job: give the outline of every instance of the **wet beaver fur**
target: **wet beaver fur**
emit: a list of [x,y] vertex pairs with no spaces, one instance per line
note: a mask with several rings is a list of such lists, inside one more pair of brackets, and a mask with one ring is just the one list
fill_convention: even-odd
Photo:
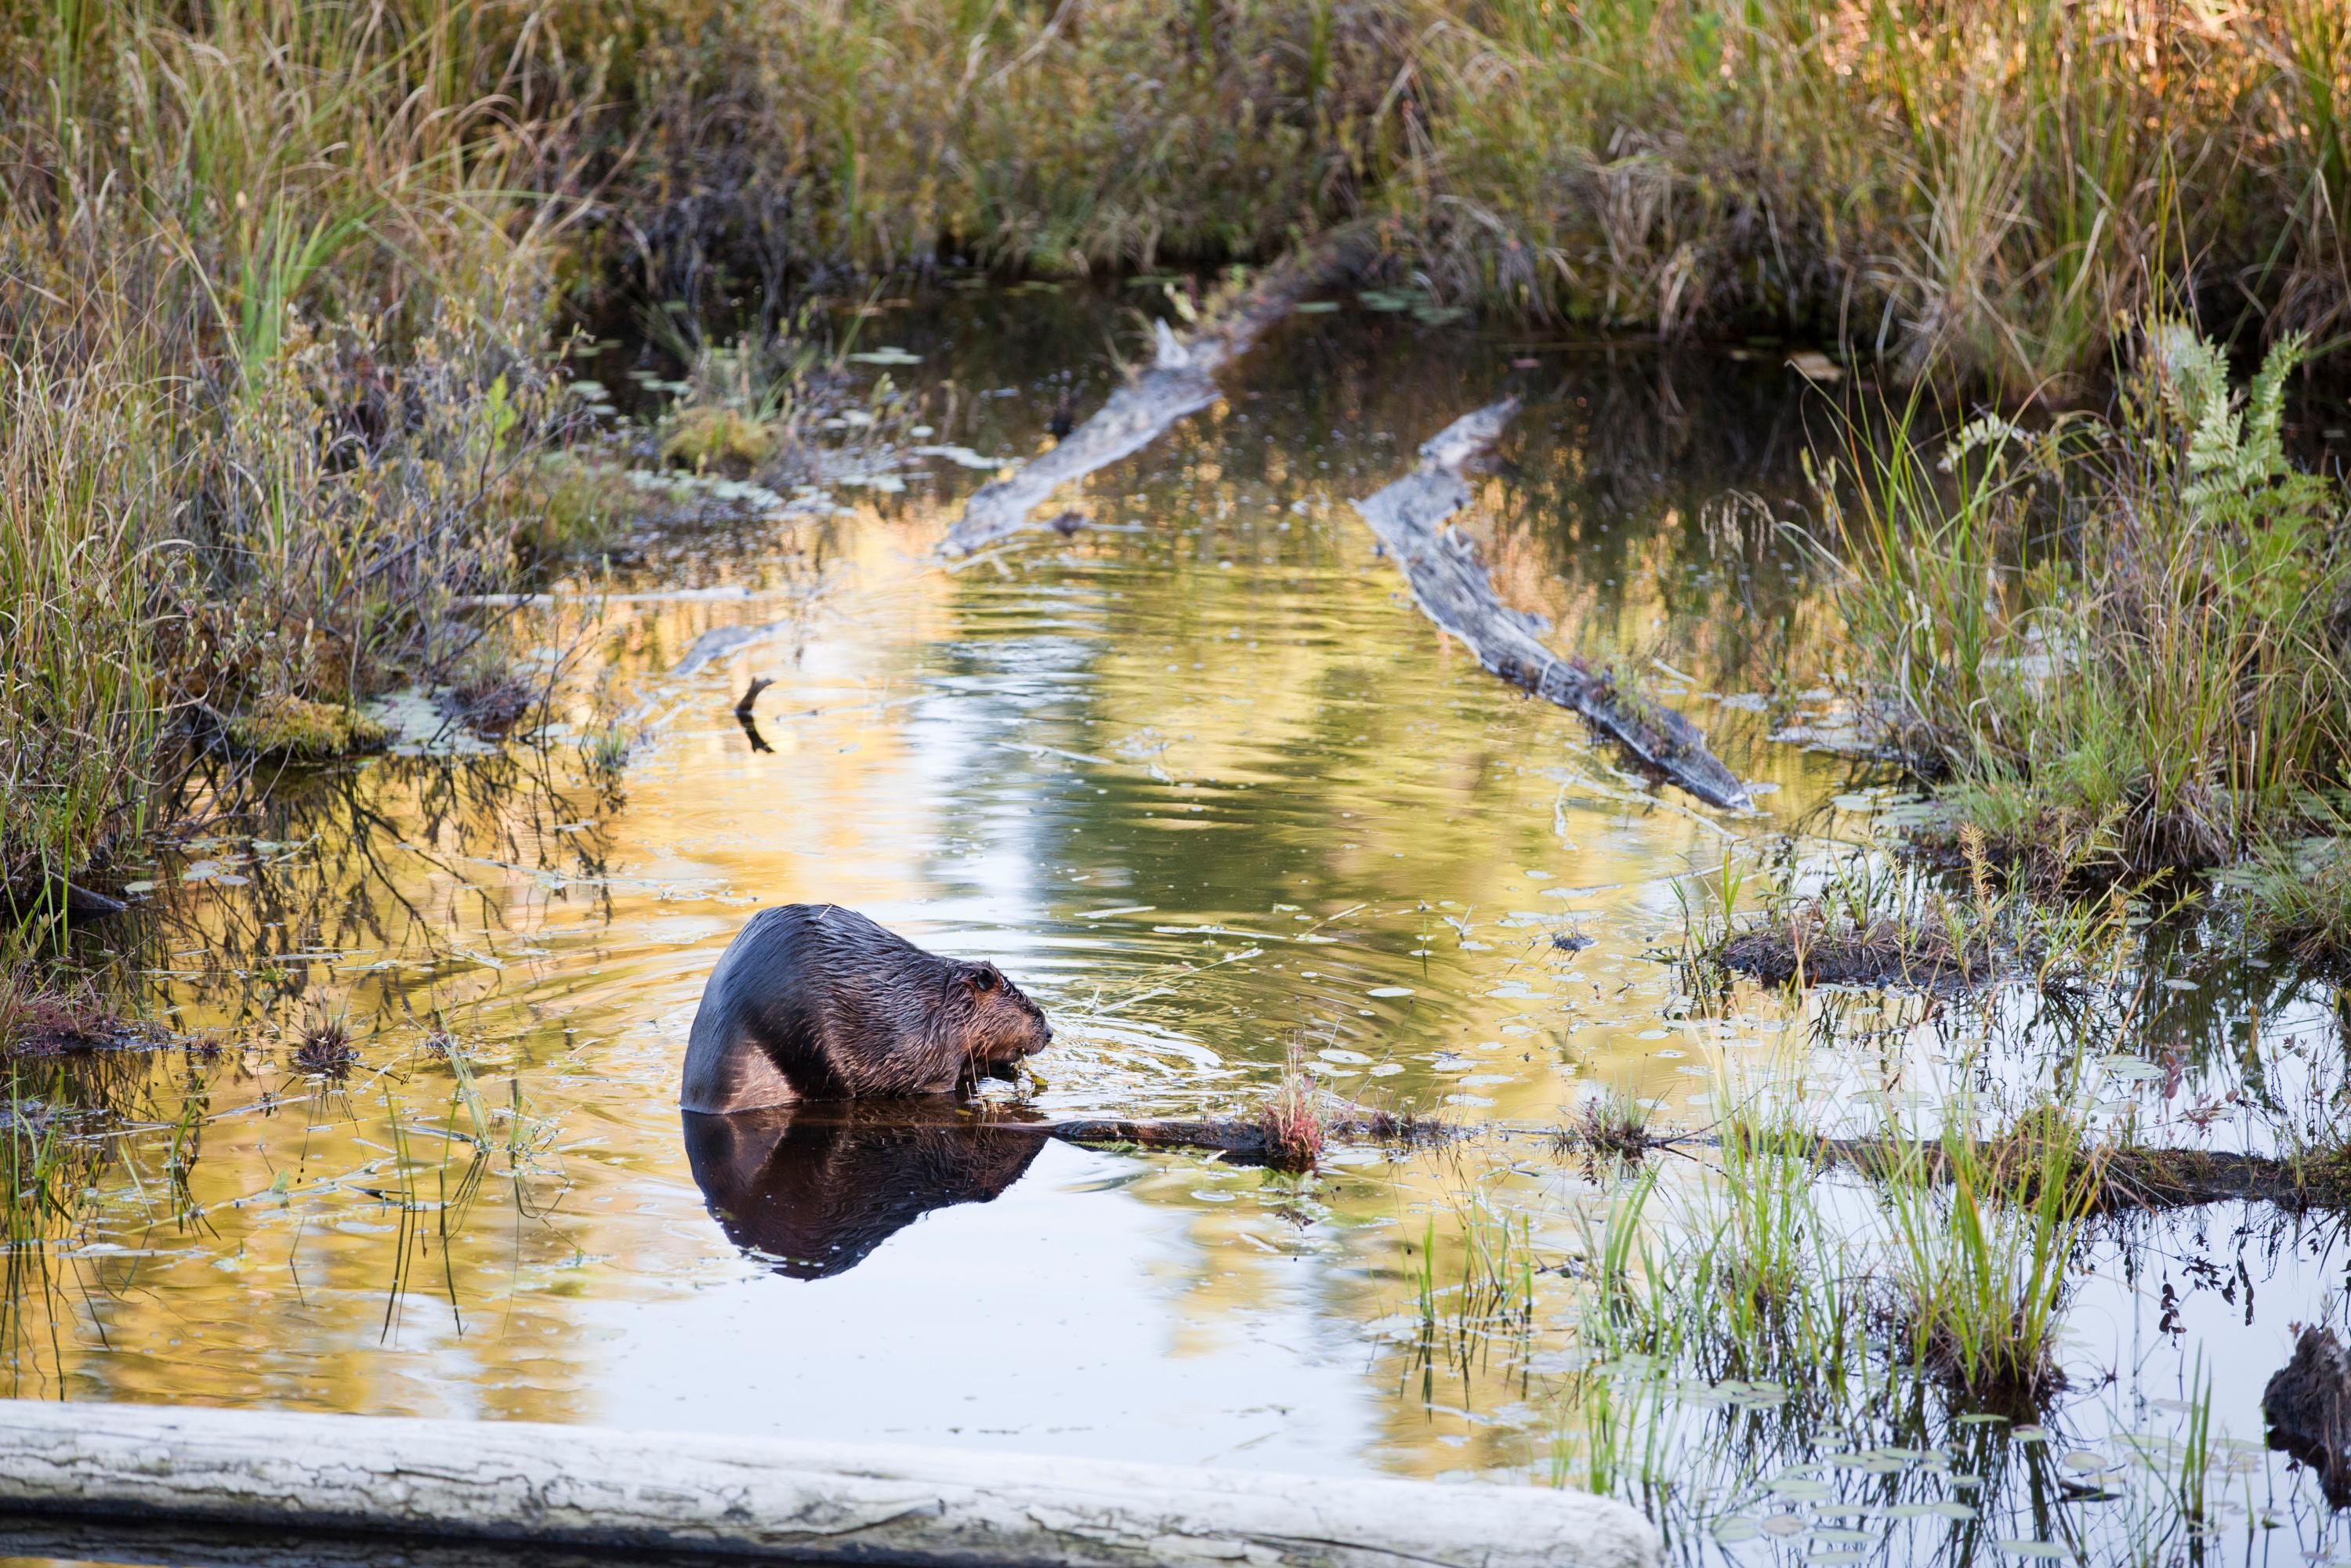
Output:
[[763,910],[740,933],[714,967],[692,1026],[683,1075],[681,1106],[687,1111],[725,1113],[802,1101],[946,1092],[1001,1071],[1048,1044],[1051,1032],[1040,1009],[991,963],[958,961],[925,952],[852,911],[828,904],[795,904]]

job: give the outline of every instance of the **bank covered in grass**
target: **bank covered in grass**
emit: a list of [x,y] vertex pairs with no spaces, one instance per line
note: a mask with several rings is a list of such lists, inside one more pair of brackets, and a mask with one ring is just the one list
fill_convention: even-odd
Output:
[[2072,416],[2029,430],[1987,416],[1940,445],[1903,428],[1857,458],[1863,471],[1848,493],[1830,484],[1823,559],[1853,635],[1848,680],[1874,739],[1936,785],[1943,834],[1997,852],[2046,892],[2180,873],[2221,872],[2278,936],[2340,955],[2351,938],[2351,870],[2344,836],[2351,711],[2351,488],[2294,464],[2282,440],[2285,380],[2304,350],[2298,338],[2278,344],[2247,389],[2235,388],[2220,350],[2185,326],[2151,322],[2112,417]]

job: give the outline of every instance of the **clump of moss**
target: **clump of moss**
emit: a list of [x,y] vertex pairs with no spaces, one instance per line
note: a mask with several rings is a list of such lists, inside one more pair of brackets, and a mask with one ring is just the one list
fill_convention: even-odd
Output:
[[672,417],[660,451],[664,463],[695,471],[741,476],[753,471],[777,449],[776,433],[770,426],[740,409],[724,405],[703,405],[687,407]]
[[159,1037],[153,1030],[124,1018],[86,992],[78,994],[38,994],[17,1001],[0,1020],[0,1051],[11,1057],[55,1057],[110,1049],[140,1048],[156,1043]]
[[225,736],[233,747],[246,754],[300,761],[324,760],[382,748],[390,737],[384,725],[352,709],[276,692],[228,720]]

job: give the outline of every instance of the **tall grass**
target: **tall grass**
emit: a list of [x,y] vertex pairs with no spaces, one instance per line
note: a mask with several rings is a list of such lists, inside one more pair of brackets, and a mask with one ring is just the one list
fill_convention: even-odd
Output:
[[547,245],[560,209],[520,197],[517,184],[547,175],[536,134],[514,118],[518,20],[449,0],[360,6],[259,0],[193,11],[148,0],[15,8],[0,23],[0,605],[12,651],[0,697],[0,885],[47,885],[140,827],[167,737],[232,732],[239,716],[295,702],[340,706],[392,676],[431,672],[453,654],[447,599],[502,578],[510,557],[496,501],[559,415],[546,368]]
[[1917,1364],[1974,1393],[2038,1396],[2058,1378],[2054,1350],[2068,1271],[2099,1190],[2095,1159],[2084,1148],[2079,1122],[2053,1108],[1996,1142],[1978,1142],[1964,1101],[1948,1115],[1942,1138],[1907,1145],[1881,1187],[1892,1244],[1886,1307]]
[[956,254],[1055,272],[1265,255],[1351,219],[1377,224],[1401,268],[1445,298],[1638,329],[1799,330],[2027,392],[2096,371],[2112,332],[2163,284],[2191,276],[2216,301],[2250,297],[2272,326],[2323,331],[2345,319],[2345,106],[2341,14],[2335,0],[2301,0],[2229,17],[2141,0],[1973,0],[1926,8],[1876,0],[1637,0],[1566,7],[1536,0],[1204,0],[1179,7],[1113,0],[1083,8],[865,0],[818,8],[678,0],[632,9],[627,101],[645,157],[628,200],[656,288],[689,296],[743,289],[831,263],[884,264]]

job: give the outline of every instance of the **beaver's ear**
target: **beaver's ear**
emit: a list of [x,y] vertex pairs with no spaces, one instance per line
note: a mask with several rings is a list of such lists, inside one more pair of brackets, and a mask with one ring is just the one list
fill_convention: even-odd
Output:
[[1003,984],[1001,975],[991,963],[982,963],[967,967],[964,977],[967,985],[977,993],[984,995],[995,991]]

